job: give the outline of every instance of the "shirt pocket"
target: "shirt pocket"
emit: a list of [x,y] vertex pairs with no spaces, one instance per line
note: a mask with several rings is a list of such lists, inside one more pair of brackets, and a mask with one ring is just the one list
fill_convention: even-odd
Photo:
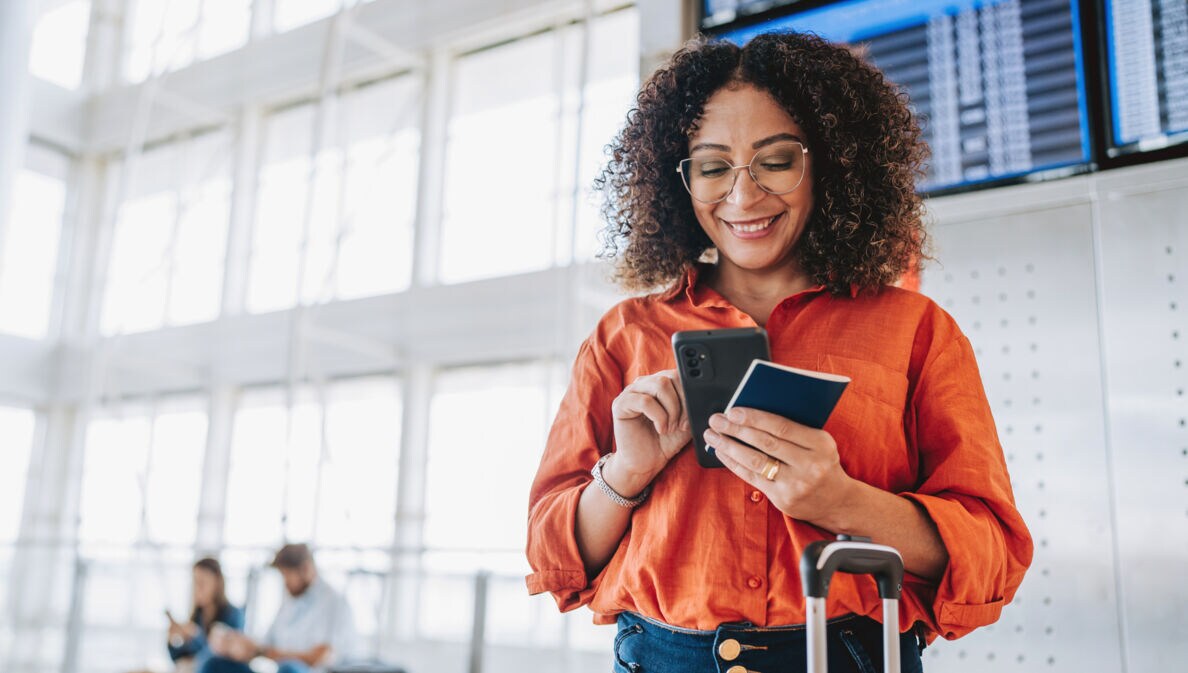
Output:
[[904,374],[876,362],[831,354],[821,354],[818,360],[818,370],[848,376],[851,380],[824,429],[833,436],[837,444],[842,464],[848,474],[865,482],[895,492],[913,486],[916,467],[914,457],[909,456],[904,428],[904,416],[907,402],[908,380]]

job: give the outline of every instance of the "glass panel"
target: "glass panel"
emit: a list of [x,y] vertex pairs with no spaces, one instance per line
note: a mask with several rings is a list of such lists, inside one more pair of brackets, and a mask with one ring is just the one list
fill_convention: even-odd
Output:
[[407,288],[411,280],[413,248],[413,222],[416,204],[418,159],[420,139],[417,124],[421,88],[414,77],[403,77],[370,85],[351,92],[342,98],[342,133],[346,136],[347,159],[336,278],[338,298],[345,299],[397,291]]
[[570,28],[524,39],[464,57],[457,62],[453,108],[448,129],[445,172],[440,279],[452,283],[546,268],[553,262],[560,228],[568,231],[566,214],[559,211],[558,191],[572,165],[559,155],[559,147],[572,143],[572,124],[566,125],[561,112],[561,92],[576,83],[579,43],[577,30]]
[[337,12],[343,0],[275,0],[273,12],[273,25],[275,32],[281,33],[331,15]]
[[30,338],[43,338],[47,336],[67,185],[62,180],[26,169],[17,174],[13,188],[13,201],[7,228],[3,235],[3,257],[0,261],[0,331]]
[[177,201],[175,192],[161,192],[128,200],[120,206],[108,270],[107,290],[102,315],[101,331],[105,334],[125,333],[159,328],[163,323],[167,292],[170,241],[177,216]]
[[234,423],[225,538],[228,544],[271,549],[280,539],[310,541],[322,547],[385,549],[392,544],[396,504],[396,485],[400,435],[400,399],[398,386],[388,377],[340,381],[327,386],[325,402],[325,429],[322,425],[323,404],[313,388],[300,388],[294,396],[291,437],[287,425],[290,419],[281,389],[252,390],[244,393]]
[[130,0],[127,12],[128,20],[125,31],[126,49],[124,57],[124,75],[129,82],[139,82],[153,75],[185,67],[196,61],[213,57],[243,46],[248,40],[251,17],[251,0]]
[[125,178],[124,200],[117,213],[101,323],[103,334],[124,333],[216,319],[220,308],[230,210],[230,134],[219,131],[153,149],[138,156],[128,171],[112,170],[113,184]]
[[144,408],[123,409],[121,415],[97,415],[89,421],[86,431],[79,520],[79,537],[84,542],[104,546],[131,546],[137,539],[141,527],[142,509],[146,484],[150,443],[151,417]]
[[[479,552],[524,549],[527,494],[540,457],[548,427],[549,368],[542,364],[520,364],[450,370],[440,374],[435,381],[430,416],[426,496],[425,544],[429,549]],[[458,570],[477,569],[495,562],[476,558],[459,564]],[[474,505],[481,493],[481,506]]]
[[[34,439],[35,415],[32,410],[9,407],[0,407],[0,437],[4,437],[4,448],[0,453],[0,546],[15,541],[18,535],[23,508],[30,456]],[[7,569],[0,564],[0,573]],[[0,577],[8,576],[1,573]]]
[[71,90],[78,88],[82,78],[91,7],[91,0],[70,0],[53,6],[49,3],[41,3],[52,7],[38,18],[33,33],[28,65],[30,74]]
[[326,446],[322,456],[321,490],[318,500],[316,542],[322,546],[386,548],[392,544],[396,507],[397,466],[400,452],[401,402],[398,387],[390,377],[339,382],[331,386],[327,395]]
[[202,463],[206,448],[207,414],[197,398],[168,398],[160,401],[152,408],[139,403],[98,411],[88,424],[85,441],[79,532],[80,539],[93,544],[93,548],[116,549],[140,541],[186,548],[194,543],[202,476]]
[[313,106],[306,105],[278,112],[267,119],[265,127],[264,149],[261,157],[246,306],[250,312],[263,312],[287,308],[296,304],[298,267],[301,251],[301,239],[310,173],[310,151],[312,140]]
[[231,467],[229,478],[225,540],[228,544],[272,548],[281,540],[311,540],[313,531],[314,503],[318,482],[318,464],[321,448],[321,408],[311,388],[300,388],[295,391],[291,413],[286,407],[284,393],[278,389],[254,390],[245,393],[237,410],[233,429]]
[[[403,77],[366,86],[325,102],[323,124],[326,140],[311,171],[313,128],[318,111],[315,105],[304,105],[277,112],[268,119],[260,176],[247,302],[249,312],[280,310],[293,306],[297,300],[298,274],[302,274],[300,299],[307,304],[399,291],[410,285],[418,166],[419,134],[415,126],[420,86],[414,78]],[[308,208],[309,236],[304,231]]]
[[208,419],[205,411],[193,403],[160,412],[155,416],[145,502],[145,533],[148,539],[161,543],[182,547],[192,545],[196,537],[199,500],[201,490],[203,459],[206,449]]
[[242,47],[248,40],[250,29],[252,0],[205,0],[202,7],[202,15],[198,30],[197,60],[204,60]]
[[576,261],[590,260],[602,248],[597,234],[603,227],[604,221],[600,213],[601,197],[593,188],[593,181],[609,157],[606,149],[625,121],[627,111],[632,107],[639,84],[639,16],[634,7],[599,17],[592,23],[590,37],[590,56],[583,111],[582,130],[579,147],[580,166],[577,178],[579,200],[574,251]]

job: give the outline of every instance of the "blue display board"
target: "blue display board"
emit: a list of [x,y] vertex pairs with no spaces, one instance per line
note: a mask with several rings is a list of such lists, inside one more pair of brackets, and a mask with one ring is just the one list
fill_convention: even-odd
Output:
[[1156,149],[1188,141],[1188,3],[1183,0],[1105,0],[1106,50],[1108,69],[1108,94],[1110,105],[1110,138],[1106,152],[1113,156]]

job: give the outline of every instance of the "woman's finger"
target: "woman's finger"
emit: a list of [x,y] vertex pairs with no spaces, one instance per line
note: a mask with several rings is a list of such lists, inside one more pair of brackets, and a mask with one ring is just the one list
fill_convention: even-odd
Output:
[[752,408],[736,407],[726,413],[726,420],[734,426],[746,426],[761,431],[807,450],[828,449],[836,450],[836,446],[832,437],[828,432],[795,422],[779,415]]
[[668,413],[664,406],[652,394],[632,391],[625,391],[616,400],[612,410],[616,418],[624,420],[629,420],[643,415],[651,421],[659,434],[664,434],[664,427],[669,421]]
[[711,429],[706,431],[705,436],[706,441],[715,448],[716,453],[726,455],[747,471],[769,482],[763,474],[772,460],[779,460],[768,454],[746,445],[733,437],[716,432]]
[[713,414],[709,420],[709,427],[718,433],[732,437],[766,454],[785,462],[791,462],[796,459],[794,452],[807,448],[793,444],[782,438],[760,429],[729,420],[728,416],[721,414]]
[[680,429],[688,429],[687,411],[682,388],[678,379],[675,375],[675,370],[671,370],[671,375],[667,372],[661,372],[662,377],[661,380],[663,383],[662,389],[666,390],[666,395],[672,402],[676,408],[675,419],[673,431]]
[[665,408],[667,425],[661,428],[662,434],[673,432],[678,428],[681,417],[682,404],[679,397],[668,378],[660,374],[638,378],[628,389],[644,393],[652,396]]
[[770,494],[767,490],[773,482],[765,479],[762,475],[750,469],[735,459],[729,449],[724,450],[714,444],[715,454],[723,465],[733,473],[745,482],[757,488],[771,499]]

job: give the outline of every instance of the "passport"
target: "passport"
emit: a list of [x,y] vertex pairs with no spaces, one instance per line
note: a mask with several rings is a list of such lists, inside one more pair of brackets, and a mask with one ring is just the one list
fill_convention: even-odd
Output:
[[755,358],[740,382],[725,410],[735,406],[753,408],[776,414],[801,424],[822,429],[851,379],[846,376],[791,367]]

